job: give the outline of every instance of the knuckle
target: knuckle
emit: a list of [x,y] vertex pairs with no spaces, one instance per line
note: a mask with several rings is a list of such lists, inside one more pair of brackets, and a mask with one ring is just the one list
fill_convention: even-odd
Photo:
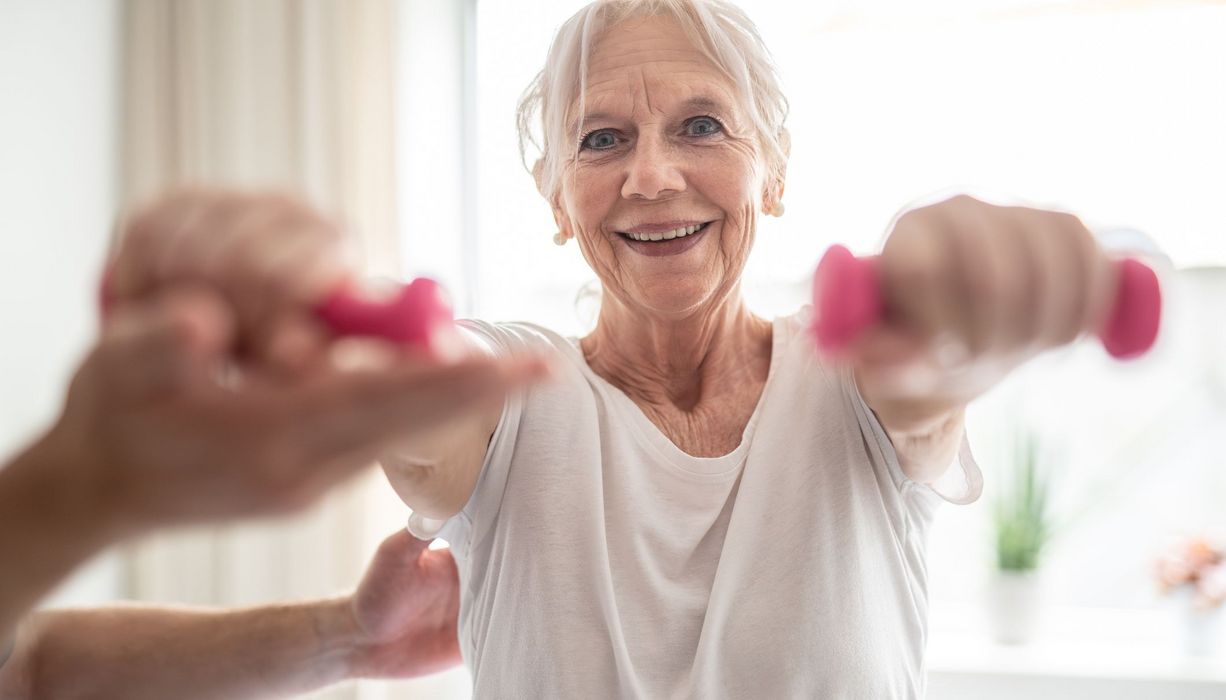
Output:
[[1067,212],[1052,212],[1050,215],[1053,221],[1057,223],[1060,228],[1068,232],[1089,233],[1082,220],[1074,214]]
[[194,345],[196,338],[196,327],[191,318],[184,314],[171,312],[164,317],[160,335],[160,339],[166,350],[175,353],[181,353],[189,351]]
[[901,213],[896,220],[894,235],[904,235],[924,228],[931,222],[934,213],[933,208],[938,205],[931,205],[929,206],[909,209]]

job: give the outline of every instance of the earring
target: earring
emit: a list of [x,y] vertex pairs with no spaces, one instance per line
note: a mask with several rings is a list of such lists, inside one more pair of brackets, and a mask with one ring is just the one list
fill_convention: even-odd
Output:
[[567,242],[568,238],[563,232],[559,231],[553,235],[553,241],[556,245],[560,246],[564,246]]
[[785,211],[785,207],[782,201],[776,201],[766,213],[771,216],[778,217],[782,217]]

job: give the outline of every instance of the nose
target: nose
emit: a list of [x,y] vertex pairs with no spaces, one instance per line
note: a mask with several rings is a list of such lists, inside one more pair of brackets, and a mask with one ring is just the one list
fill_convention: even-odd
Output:
[[629,161],[628,170],[622,189],[622,197],[629,199],[645,199],[652,200],[682,192],[686,189],[686,181],[677,161],[675,153],[657,139],[643,138],[637,142],[632,156]]

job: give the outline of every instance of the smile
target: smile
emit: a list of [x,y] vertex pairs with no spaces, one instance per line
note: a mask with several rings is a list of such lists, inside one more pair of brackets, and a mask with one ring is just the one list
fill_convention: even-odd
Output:
[[679,228],[665,232],[651,233],[617,232],[622,236],[627,237],[633,240],[647,242],[655,242],[680,238],[690,235],[705,229],[710,222],[707,222],[702,224]]
[[678,255],[692,248],[699,243],[714,222],[707,222],[702,224],[687,226],[672,230],[658,233],[639,233],[617,232],[619,236],[631,250],[643,255],[654,257]]

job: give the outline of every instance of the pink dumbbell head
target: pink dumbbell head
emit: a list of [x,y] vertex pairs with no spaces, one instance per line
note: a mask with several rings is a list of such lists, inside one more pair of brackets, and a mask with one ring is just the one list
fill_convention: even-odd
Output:
[[316,308],[317,315],[338,335],[379,337],[396,343],[429,347],[436,333],[449,329],[453,323],[452,310],[440,285],[431,279],[419,278],[401,288],[391,297],[381,300],[369,300],[346,289],[337,290]]
[[[829,249],[818,265],[813,284],[813,300],[815,313],[814,334],[820,349],[827,351],[837,351],[846,347],[868,328],[882,320],[885,310],[879,283],[876,257],[857,258],[845,247],[836,245]],[[1108,353],[1119,360],[1141,356],[1153,346],[1159,329],[1161,313],[1161,292],[1157,277],[1153,270],[1134,259],[1124,259],[1117,262],[1118,286],[1112,309],[1105,325],[1097,333]]]

